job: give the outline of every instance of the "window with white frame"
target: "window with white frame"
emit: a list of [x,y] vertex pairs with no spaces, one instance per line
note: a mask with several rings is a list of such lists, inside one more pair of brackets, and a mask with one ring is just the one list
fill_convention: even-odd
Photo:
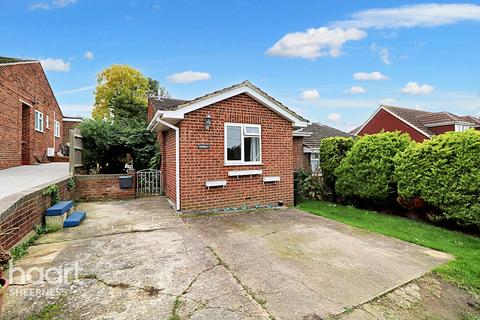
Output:
[[56,120],[55,119],[54,126],[54,133],[55,137],[59,138],[60,136],[60,122]]
[[225,123],[225,164],[261,164],[261,125],[247,124]]
[[311,169],[313,173],[319,169],[319,153],[311,153],[310,155],[310,159]]
[[35,130],[40,132],[44,132],[44,124],[43,113],[36,110],[35,111]]
[[47,113],[45,116],[45,125],[46,129],[49,129],[49,117]]
[[455,124],[455,132],[462,132],[466,131],[472,127],[470,125],[462,124]]

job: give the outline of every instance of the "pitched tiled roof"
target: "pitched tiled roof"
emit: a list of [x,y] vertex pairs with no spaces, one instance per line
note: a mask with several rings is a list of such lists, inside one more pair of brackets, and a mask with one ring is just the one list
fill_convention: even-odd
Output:
[[[158,110],[178,110],[187,107],[192,104],[202,101],[229,91],[243,86],[247,86],[253,89],[285,111],[303,121],[308,122],[308,120],[302,117],[274,98],[269,95],[257,87],[247,80],[240,83],[218,90],[196,98],[192,100],[166,99],[158,100],[153,106]],[[151,100],[153,104],[153,100]]]
[[[435,126],[436,123],[440,125],[448,123],[453,124],[460,121],[464,122],[468,122],[478,126],[480,126],[480,119],[470,116],[458,116],[449,112],[432,112],[385,105],[381,105],[380,107],[388,111],[409,124],[418,130],[430,136],[435,134],[430,128]],[[366,124],[365,122],[363,125],[351,131],[352,134],[357,134]]]
[[162,111],[175,110],[181,104],[188,102],[188,100],[186,100],[165,98],[156,99],[158,98],[150,98],[149,101],[151,103],[155,110],[164,110]]
[[36,62],[36,60],[27,59],[23,59],[7,57],[1,57],[0,55],[0,64],[16,63],[21,62]]
[[303,142],[306,145],[311,148],[319,148],[321,139],[329,137],[350,137],[353,135],[334,128],[318,123],[310,123],[307,127],[302,130],[302,132],[312,132],[312,136],[304,137]]
[[396,115],[413,126],[419,130],[424,132],[430,136],[434,134],[431,130],[424,125],[419,119],[420,118],[434,114],[431,112],[425,111],[398,107],[382,105],[383,108],[392,113]]

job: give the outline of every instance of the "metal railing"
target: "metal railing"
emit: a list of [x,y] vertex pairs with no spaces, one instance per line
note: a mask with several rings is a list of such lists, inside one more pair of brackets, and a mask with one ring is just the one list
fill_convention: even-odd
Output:
[[136,183],[137,189],[137,196],[161,195],[163,194],[162,177],[161,171],[153,169],[145,169],[143,170],[137,171],[137,179]]

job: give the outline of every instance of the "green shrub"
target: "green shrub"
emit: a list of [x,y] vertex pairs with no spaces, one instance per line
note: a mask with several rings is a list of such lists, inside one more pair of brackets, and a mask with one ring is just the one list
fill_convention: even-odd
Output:
[[132,120],[126,121],[122,121],[86,120],[80,124],[79,128],[83,137],[83,164],[88,171],[93,171],[101,173],[118,173],[123,172],[125,164],[127,161],[127,154],[132,155],[134,168],[138,170],[149,168],[151,160],[159,153],[159,148],[156,139],[155,133],[148,131],[146,122]]
[[323,178],[326,185],[334,192],[336,178],[335,173],[335,169],[339,166],[341,161],[345,156],[347,152],[351,149],[354,143],[353,138],[343,137],[332,137],[328,138],[325,138],[320,141],[319,153],[320,157],[320,165],[322,172]]
[[428,204],[436,207],[441,210],[444,218],[453,219],[464,225],[473,225],[480,226],[480,132],[472,130],[461,133],[451,132],[436,136],[420,144],[412,145],[395,158],[395,178],[397,182],[399,195],[406,199],[421,198]]
[[382,202],[388,202],[394,199],[397,194],[396,185],[393,178],[394,172],[394,165],[393,160],[397,153],[401,152],[407,148],[412,142],[408,135],[397,132],[384,132],[374,135],[367,135],[361,138],[356,142],[335,171],[336,181],[335,188],[336,192],[344,197],[350,198],[354,197]]
[[60,201],[59,188],[56,184],[52,185],[51,185],[43,191],[43,195],[47,195],[50,196],[51,200],[51,204],[52,206],[56,204]]
[[327,188],[321,175],[304,170],[299,170],[301,171],[296,172],[294,178],[294,182],[295,196],[296,202],[307,199],[325,200],[329,198],[330,194]]

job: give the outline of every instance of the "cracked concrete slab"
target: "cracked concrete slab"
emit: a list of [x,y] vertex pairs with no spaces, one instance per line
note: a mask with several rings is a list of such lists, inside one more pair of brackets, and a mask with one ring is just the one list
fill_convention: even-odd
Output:
[[32,280],[24,282],[19,273],[13,275],[3,315],[5,319],[25,319],[29,315],[41,313],[45,306],[56,305],[61,311],[62,319],[166,319],[178,317],[182,319],[294,319],[306,317],[314,318],[342,312],[346,307],[359,305],[392,288],[416,278],[450,257],[438,252],[389,238],[369,233],[293,209],[283,210],[262,210],[186,218],[179,215],[170,208],[164,198],[157,197],[122,201],[91,203],[80,203],[79,209],[87,211],[88,218],[79,226],[43,236],[15,266],[20,269],[61,267],[72,268],[75,262],[80,268],[77,279],[70,273],[65,281],[58,283]]

